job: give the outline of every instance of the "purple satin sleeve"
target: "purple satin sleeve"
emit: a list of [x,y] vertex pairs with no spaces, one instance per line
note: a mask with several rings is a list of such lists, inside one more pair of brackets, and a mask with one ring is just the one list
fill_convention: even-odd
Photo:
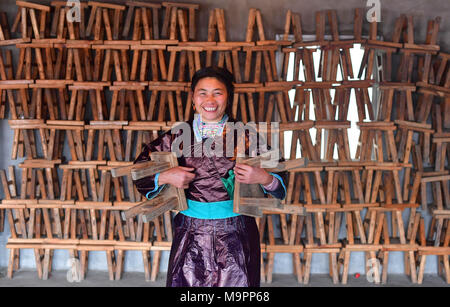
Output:
[[272,195],[274,197],[283,200],[286,196],[286,188],[284,183],[284,179],[279,175],[281,174],[275,175],[272,173],[270,174],[274,177],[271,183],[265,186],[260,185],[263,189],[264,193],[268,193]]
[[272,177],[272,182],[267,185],[265,185],[263,186],[266,191],[275,191],[280,185],[280,183],[278,179],[273,176]]
[[[172,137],[169,132],[162,135],[150,143],[143,146],[143,150],[133,163],[140,163],[150,161],[150,154],[153,152],[159,152],[164,151],[169,152],[171,147]],[[155,175],[153,175],[137,180],[135,180],[134,183],[139,193],[140,193],[150,199],[160,192],[162,190],[160,189],[155,190]],[[149,194],[149,192],[154,190],[154,192]]]

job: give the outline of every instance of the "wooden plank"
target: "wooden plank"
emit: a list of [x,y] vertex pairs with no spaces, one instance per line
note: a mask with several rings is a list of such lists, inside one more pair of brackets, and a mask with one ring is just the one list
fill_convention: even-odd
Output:
[[146,223],[153,220],[165,212],[176,209],[178,206],[178,200],[176,197],[172,197],[163,203],[160,204],[155,206],[145,208],[141,214],[142,214],[142,219],[144,223]]
[[50,8],[49,6],[23,1],[16,0],[16,5],[22,8],[36,9],[41,10],[46,12],[50,12]]
[[126,8],[126,6],[122,5],[113,4],[101,2],[92,1],[88,1],[87,5],[92,6],[106,8],[117,10],[125,10]]
[[171,7],[173,6],[183,8],[188,8],[199,9],[200,5],[198,4],[191,3],[187,3],[169,2],[162,2],[162,6],[167,7]]
[[[151,152],[151,157],[152,161],[157,162],[169,162],[170,166],[174,167],[178,165],[177,157],[176,159],[175,153],[169,152],[171,153],[163,152],[153,152],[152,154]],[[187,203],[186,198],[184,193],[184,189],[174,188],[176,187],[170,186],[169,187],[166,193],[169,195],[175,195],[178,199],[178,203],[177,210],[181,211],[187,209]]]
[[136,170],[137,169],[133,169],[132,168],[131,173],[133,180],[138,180],[145,177],[151,176],[164,171],[170,169],[171,167],[169,162],[153,162],[148,168]]

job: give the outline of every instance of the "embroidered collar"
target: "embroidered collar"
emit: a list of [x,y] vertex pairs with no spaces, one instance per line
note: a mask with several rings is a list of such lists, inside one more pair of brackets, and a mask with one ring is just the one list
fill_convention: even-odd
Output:
[[225,124],[228,119],[228,115],[226,113],[223,117],[218,123],[212,123],[202,122],[200,114],[196,114],[194,115],[193,126],[194,134],[198,143],[199,142],[204,138],[212,138],[218,135],[221,135],[225,126]]

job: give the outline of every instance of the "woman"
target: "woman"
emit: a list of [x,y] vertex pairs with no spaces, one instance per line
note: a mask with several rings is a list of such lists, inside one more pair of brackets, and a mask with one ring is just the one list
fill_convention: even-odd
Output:
[[[153,198],[168,184],[185,189],[188,205],[188,209],[177,214],[174,219],[174,235],[170,255],[166,286],[223,286],[258,287],[260,283],[260,241],[255,218],[234,213],[232,200],[234,184],[234,180],[248,184],[260,184],[265,191],[280,199],[284,198],[286,192],[281,177],[268,173],[262,168],[235,163],[235,157],[201,154],[203,155],[185,155],[178,158],[179,166],[150,177],[144,178],[135,182],[139,191],[149,199]],[[225,125],[228,121],[234,92],[233,77],[227,70],[215,67],[207,67],[196,72],[191,81],[192,101],[195,117],[191,125],[192,130],[191,139],[203,143],[210,138],[224,137],[226,133]],[[136,162],[148,161],[152,151],[171,151],[171,146],[178,134],[169,131],[144,147]]]

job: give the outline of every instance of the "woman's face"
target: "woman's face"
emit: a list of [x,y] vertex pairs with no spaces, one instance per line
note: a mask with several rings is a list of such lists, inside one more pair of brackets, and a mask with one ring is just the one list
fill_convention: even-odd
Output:
[[227,105],[228,97],[227,89],[225,85],[217,79],[212,77],[207,77],[199,80],[194,90],[193,97],[193,101],[195,108],[196,112],[200,114],[202,121],[207,122],[219,122],[222,118],[226,110]]

